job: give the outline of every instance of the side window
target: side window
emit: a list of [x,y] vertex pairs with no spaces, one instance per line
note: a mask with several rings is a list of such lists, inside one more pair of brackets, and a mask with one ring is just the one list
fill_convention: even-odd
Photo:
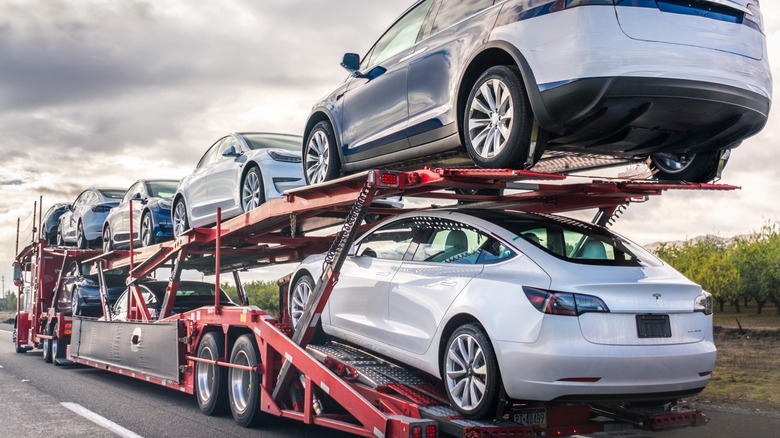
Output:
[[94,193],[91,191],[86,191],[80,196],[78,201],[76,203],[77,206],[81,206],[90,204],[93,200],[95,197]]
[[465,0],[447,1],[445,0],[439,9],[433,24],[432,34],[446,28],[479,12],[488,7],[493,5],[494,0]]
[[140,187],[140,183],[136,183],[128,189],[128,190],[125,194],[122,200],[123,204],[129,202],[133,195],[137,192],[139,192]]
[[372,67],[413,46],[416,42],[423,23],[431,7],[433,0],[426,0],[410,11],[393,25],[376,43],[369,53],[361,66],[361,69]]
[[404,220],[387,225],[377,230],[362,240],[356,255],[364,257],[370,257],[387,260],[402,260],[415,236],[419,232],[419,228],[410,220]]
[[196,167],[197,168],[201,168],[206,167],[215,161],[215,157],[218,151],[220,146],[227,138],[223,138],[212,145],[209,149],[203,156]]
[[500,244],[492,238],[473,228],[461,223],[433,218],[429,218],[424,226],[427,230],[414,255],[413,260],[436,263],[473,264],[480,263],[486,263],[484,252],[489,250],[495,253],[488,263],[495,263],[497,258],[513,256],[512,251],[506,252],[507,248],[499,249]]

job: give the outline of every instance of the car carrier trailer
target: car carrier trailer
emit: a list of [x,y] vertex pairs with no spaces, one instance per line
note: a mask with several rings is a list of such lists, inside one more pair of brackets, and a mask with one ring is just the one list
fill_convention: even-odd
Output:
[[[434,202],[468,203],[468,207],[555,213],[597,208],[599,212],[594,221],[604,224],[625,205],[671,190],[735,190],[731,185],[608,180],[567,183],[563,175],[514,170],[428,169],[407,172],[375,170],[292,191],[249,212],[210,228],[193,228],[175,240],[144,248],[77,256],[98,274],[105,299],[103,272],[122,268],[129,271],[129,322],[112,321],[104,301],[104,320],[56,316],[72,323],[72,333],[67,348],[69,361],[162,385],[195,396],[201,410],[211,416],[228,408],[241,426],[258,425],[266,415],[279,416],[363,436],[382,437],[521,437],[566,436],[626,427],[660,430],[705,424],[705,414],[682,403],[640,408],[626,404],[596,405],[564,403],[502,403],[493,421],[462,419],[448,403],[439,382],[412,369],[339,342],[311,343],[317,324],[353,240],[370,225],[362,223],[366,214],[391,215],[399,212],[371,202],[387,196],[421,197]],[[277,318],[249,304],[237,271],[273,264],[298,261],[310,254],[327,252],[325,266],[295,331],[285,306],[287,284],[280,282],[280,314]],[[172,311],[183,269],[194,269],[213,276],[218,288],[221,273],[234,273],[241,306],[223,306],[216,293],[214,305],[174,315]],[[17,350],[43,346],[46,335],[36,331],[48,315],[46,291],[54,283],[36,280],[30,285],[42,312],[18,327]],[[153,319],[137,286],[141,280],[161,268],[170,269],[170,278],[159,316]],[[48,248],[41,239],[19,253],[16,267],[42,265],[47,254],[70,254],[61,248]],[[323,229],[341,225],[336,235],[321,236]],[[65,340],[57,334],[48,339]]]

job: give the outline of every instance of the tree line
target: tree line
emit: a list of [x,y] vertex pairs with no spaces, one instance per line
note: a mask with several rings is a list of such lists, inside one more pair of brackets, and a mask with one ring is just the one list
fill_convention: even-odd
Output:
[[689,240],[680,245],[672,244],[662,244],[653,252],[691,280],[699,284],[706,290],[712,294],[722,312],[726,304],[733,305],[736,313],[741,313],[741,304],[745,306],[752,301],[756,303],[757,313],[761,314],[765,304],[772,302],[775,306],[780,317],[780,226],[771,223],[764,225],[761,229],[746,236],[741,236],[725,242],[720,239],[710,236],[694,241]]

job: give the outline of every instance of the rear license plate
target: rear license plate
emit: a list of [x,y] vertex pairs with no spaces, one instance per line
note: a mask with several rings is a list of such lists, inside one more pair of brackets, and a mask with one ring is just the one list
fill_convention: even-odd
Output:
[[546,428],[546,408],[529,408],[527,409],[518,409],[514,411],[514,421],[522,426]]
[[667,338],[672,337],[670,323],[668,315],[636,315],[638,335],[639,338]]

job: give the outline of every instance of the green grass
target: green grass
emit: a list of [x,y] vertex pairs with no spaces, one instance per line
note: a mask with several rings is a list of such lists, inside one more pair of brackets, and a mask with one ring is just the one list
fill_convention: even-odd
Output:
[[724,312],[720,312],[717,304],[714,315],[714,326],[729,328],[738,328],[740,324],[743,329],[780,329],[780,316],[778,316],[776,307],[772,304],[767,304],[762,310],[762,314],[757,315],[757,305],[752,301],[748,306],[740,305],[741,313],[736,313],[735,308],[729,305],[725,305]]

